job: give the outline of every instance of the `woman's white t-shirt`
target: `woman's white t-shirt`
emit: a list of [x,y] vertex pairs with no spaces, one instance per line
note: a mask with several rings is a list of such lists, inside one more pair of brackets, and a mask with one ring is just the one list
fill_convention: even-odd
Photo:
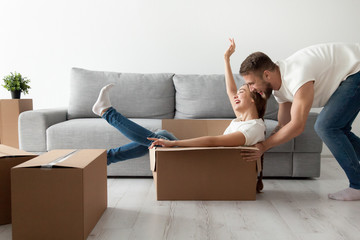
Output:
[[234,119],[227,128],[224,133],[224,135],[232,133],[239,131],[244,135],[246,140],[245,142],[245,146],[250,146],[265,140],[265,129],[266,129],[264,121],[261,119],[254,119],[246,121],[241,121],[237,119]]
[[277,91],[272,91],[278,103],[289,102],[293,102],[294,96],[299,88],[309,81],[314,81],[314,98],[312,107],[323,107],[327,102],[331,96],[336,90],[342,81],[344,81],[347,77],[360,71],[360,44],[332,43],[320,44],[303,49],[295,53],[288,58],[277,63],[280,69],[282,83],[280,89]]

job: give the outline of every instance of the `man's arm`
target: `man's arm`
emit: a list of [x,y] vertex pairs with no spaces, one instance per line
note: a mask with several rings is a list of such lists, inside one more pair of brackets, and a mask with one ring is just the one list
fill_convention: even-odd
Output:
[[249,151],[244,151],[242,154],[243,158],[249,161],[254,161],[261,157],[264,152],[273,147],[284,143],[294,138],[299,135],[304,131],[307,118],[311,108],[314,96],[314,82],[308,82],[301,87],[299,89],[296,93],[292,104],[290,113],[291,117],[290,121],[277,132],[263,142],[259,143],[254,146],[260,150],[251,152]]
[[290,102],[284,102],[286,103],[281,103],[279,104],[278,117],[278,124],[272,132],[271,135],[275,134],[277,132],[291,120],[291,114],[290,114],[292,103]]
[[294,138],[299,135],[304,131],[307,118],[311,108],[313,102],[314,94],[314,82],[309,82],[300,87],[296,93],[292,104],[290,112],[291,118],[289,122],[284,126],[275,134],[263,142],[266,151],[267,150],[275,146],[279,145],[288,141]]

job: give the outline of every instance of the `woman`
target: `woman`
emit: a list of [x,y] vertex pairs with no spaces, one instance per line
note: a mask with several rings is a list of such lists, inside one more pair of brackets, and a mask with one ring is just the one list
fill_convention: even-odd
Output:
[[252,93],[247,85],[244,85],[237,91],[236,85],[234,81],[230,65],[230,56],[235,52],[235,44],[233,39],[230,39],[231,44],[225,55],[225,74],[227,93],[229,97],[232,107],[237,118],[233,120],[225,131],[223,135],[215,136],[207,136],[184,140],[179,140],[165,129],[155,133],[148,130],[126,118],[111,107],[111,103],[109,97],[109,91],[114,84],[109,84],[102,89],[97,100],[93,107],[93,112],[103,118],[133,142],[117,148],[108,150],[107,155],[108,165],[112,163],[142,156],[148,153],[148,149],[157,146],[169,147],[178,146],[241,146],[245,145],[249,146],[265,139],[264,133],[265,129],[263,118],[265,112],[266,100],[270,95],[271,92],[264,93],[264,98],[258,93]]

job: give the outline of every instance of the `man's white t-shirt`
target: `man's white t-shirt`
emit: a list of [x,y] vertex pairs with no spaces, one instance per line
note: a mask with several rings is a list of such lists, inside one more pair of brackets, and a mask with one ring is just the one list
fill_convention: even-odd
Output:
[[227,128],[224,133],[224,135],[232,133],[239,131],[244,134],[246,140],[245,142],[245,146],[250,146],[265,140],[265,129],[266,129],[264,121],[261,119],[254,119],[246,121],[239,121],[238,119],[234,119]]
[[273,91],[275,98],[279,103],[288,102],[293,102],[294,95],[301,86],[310,81],[314,81],[314,99],[312,107],[323,107],[327,102],[331,96],[336,90],[342,81],[344,81],[347,77],[360,71],[360,44],[333,43],[321,44],[303,49],[295,53],[285,60],[277,62],[280,70],[282,82],[280,89],[277,91]]

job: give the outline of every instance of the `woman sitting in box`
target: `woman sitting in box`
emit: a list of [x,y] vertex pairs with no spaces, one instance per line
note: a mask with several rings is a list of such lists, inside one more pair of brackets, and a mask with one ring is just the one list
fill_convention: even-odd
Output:
[[148,153],[148,149],[157,146],[167,147],[180,146],[206,147],[221,146],[250,146],[265,140],[265,126],[263,118],[265,112],[266,102],[271,93],[272,89],[269,88],[266,92],[262,93],[250,92],[248,85],[242,85],[238,91],[233,77],[230,65],[230,56],[235,52],[235,44],[233,39],[230,39],[231,44],[225,54],[225,75],[227,92],[233,109],[237,118],[232,121],[225,131],[223,135],[215,136],[207,136],[183,140],[179,140],[172,134],[164,130],[157,132],[152,132],[128,119],[115,110],[111,105],[109,97],[109,91],[115,84],[110,84],[102,88],[97,101],[93,107],[93,112],[100,116],[117,129],[133,142],[117,148],[108,150],[107,153],[107,165],[113,163],[143,156]]

